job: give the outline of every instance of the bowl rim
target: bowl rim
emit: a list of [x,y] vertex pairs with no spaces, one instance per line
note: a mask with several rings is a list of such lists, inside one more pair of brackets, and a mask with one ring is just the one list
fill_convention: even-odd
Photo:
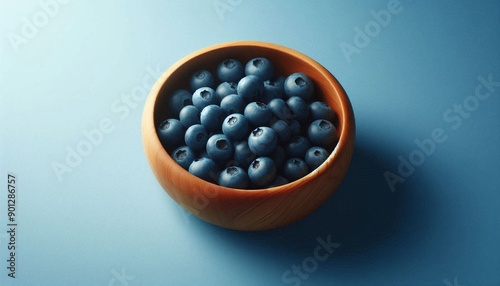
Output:
[[[153,127],[155,135],[154,144],[161,147],[159,151],[164,153],[161,157],[171,161],[169,165],[173,167],[173,172],[182,171],[186,172],[193,178],[189,178],[203,184],[210,184],[217,188],[219,192],[230,193],[238,193],[251,195],[257,193],[262,193],[291,192],[297,187],[305,184],[309,181],[321,176],[332,165],[341,157],[340,151],[350,151],[349,158],[349,162],[352,152],[349,147],[354,144],[355,130],[355,119],[354,114],[350,100],[341,84],[324,66],[312,58],[294,49],[278,44],[269,42],[250,40],[239,40],[237,41],[229,41],[211,45],[192,52],[181,58],[164,71],[156,81],[149,93],[144,108],[142,122],[142,128],[144,133],[145,126]],[[176,72],[180,67],[196,58],[213,52],[217,50],[230,48],[233,47],[254,47],[268,49],[291,56],[309,64],[322,75],[321,77],[327,79],[330,84],[334,86],[334,90],[333,94],[339,99],[339,108],[342,112],[338,114],[340,126],[336,127],[341,130],[337,144],[324,162],[319,166],[300,179],[279,186],[257,189],[242,189],[225,187],[211,182],[206,181],[193,175],[176,163],[167,151],[163,147],[158,137],[154,115],[158,98],[160,95],[163,87],[172,74]]]

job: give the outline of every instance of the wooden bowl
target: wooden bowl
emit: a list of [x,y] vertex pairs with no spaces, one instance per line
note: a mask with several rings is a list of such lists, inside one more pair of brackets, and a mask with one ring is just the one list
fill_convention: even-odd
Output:
[[[239,230],[266,230],[281,227],[299,220],[312,212],[328,199],[342,181],[348,169],[353,151],[355,136],[355,122],[351,104],[343,88],[330,72],[317,62],[305,55],[289,48],[270,43],[251,41],[237,41],[214,45],[195,52],[181,59],[162,74],[152,89],[145,103],[142,120],[142,137],[146,155],[155,176],[168,195],[188,211],[203,220],[222,227]],[[249,189],[245,190],[222,187],[208,182],[194,176],[177,164],[164,149],[156,132],[156,127],[165,119],[169,117],[166,113],[168,98],[174,90],[181,88],[188,89],[188,79],[196,70],[205,69],[214,72],[218,64],[225,59],[230,58],[239,59],[243,64],[255,57],[266,57],[274,63],[276,74],[286,76],[294,72],[304,72],[314,81],[316,94],[334,110],[338,118],[335,124],[338,130],[339,140],[337,145],[326,161],[316,169],[301,179],[281,186],[264,189]]]

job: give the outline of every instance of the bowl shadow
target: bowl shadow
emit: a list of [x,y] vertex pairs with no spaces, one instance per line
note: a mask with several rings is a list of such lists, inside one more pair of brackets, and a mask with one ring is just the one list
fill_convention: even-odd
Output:
[[357,252],[367,250],[375,246],[394,232],[399,209],[400,196],[405,193],[402,189],[404,185],[396,192],[392,192],[384,176],[384,172],[390,169],[389,163],[385,160],[381,151],[374,148],[365,146],[370,142],[361,142],[355,145],[353,156],[347,175],[337,190],[322,206],[305,218],[288,226],[272,230],[251,232],[231,230],[213,226],[198,219],[201,231],[206,231],[230,241],[234,239],[234,243],[239,244],[243,239],[245,247],[255,247],[255,251],[259,251],[259,245],[265,244],[265,250],[282,251],[300,256],[309,255],[320,237],[342,245],[336,251],[335,256],[350,255]]

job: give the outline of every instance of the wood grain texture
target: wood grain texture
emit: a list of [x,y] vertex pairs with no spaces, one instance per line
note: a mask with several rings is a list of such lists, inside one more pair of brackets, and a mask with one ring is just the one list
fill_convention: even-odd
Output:
[[[239,41],[219,44],[199,50],[181,59],[164,72],[152,89],[145,103],[142,121],[142,137],[146,155],[151,168],[158,181],[171,198],[194,215],[208,222],[222,227],[239,230],[264,230],[276,228],[295,222],[308,215],[326,201],[340,184],[348,169],[353,152],[355,137],[355,120],[351,104],[343,88],[331,73],[318,63],[307,56],[294,50],[276,44],[252,41]],[[333,109],[338,117],[335,123],[339,133],[339,142],[330,156],[322,165],[303,178],[285,185],[268,189],[250,190],[231,189],[209,183],[190,174],[176,163],[161,145],[156,132],[156,126],[169,116],[166,108],[169,97],[175,89],[188,88],[187,83],[192,73],[200,69],[207,69],[215,74],[215,69],[220,62],[227,58],[237,58],[243,63],[257,56],[267,57],[274,63],[276,73],[286,76],[294,72],[304,72],[314,81],[317,95]]]

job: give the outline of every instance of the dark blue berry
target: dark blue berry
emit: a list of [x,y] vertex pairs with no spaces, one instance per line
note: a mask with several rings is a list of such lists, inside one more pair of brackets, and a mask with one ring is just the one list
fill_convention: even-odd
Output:
[[301,178],[308,174],[309,170],[307,165],[304,160],[303,160],[299,158],[290,158],[284,163],[283,170],[283,175],[287,180],[291,182]]
[[248,169],[248,175],[251,182],[258,187],[262,187],[266,186],[274,180],[277,170],[276,166],[274,162],[271,158],[267,157],[258,157],[251,163]]
[[184,139],[187,146],[196,152],[200,152],[204,150],[205,150],[207,141],[209,137],[208,133],[204,127],[200,124],[196,124],[191,126],[186,130]]
[[176,148],[184,144],[184,137],[185,129],[182,125],[178,119],[169,118],[160,123],[157,131],[159,138],[164,147],[171,150]]
[[233,164],[241,167],[245,169],[247,169],[250,164],[256,157],[256,156],[250,149],[248,145],[248,141],[246,140],[241,140],[243,141],[238,141],[234,143],[234,149],[233,160],[235,161]]
[[236,166],[230,166],[225,169],[219,174],[218,183],[219,185],[231,188],[244,189],[248,187],[249,183],[249,179],[246,171],[240,167]]
[[286,102],[288,106],[295,116],[295,119],[299,121],[301,123],[306,123],[309,118],[309,107],[304,100],[300,97],[296,96],[291,96]]
[[291,74],[287,77],[284,83],[284,90],[287,97],[289,98],[293,96],[298,96],[307,101],[311,99],[314,91],[314,84],[310,78],[306,74],[299,72]]
[[273,114],[272,110],[268,108],[266,104],[261,102],[252,102],[248,104],[247,104],[244,110],[244,115],[248,120],[248,122],[253,125],[252,126],[256,127],[261,126],[267,126],[273,115]]
[[327,120],[331,122],[334,122],[336,116],[333,110],[325,102],[319,101],[313,101],[309,106],[309,108],[310,114],[313,120],[319,119],[323,119]]
[[206,157],[200,157],[202,158],[195,159],[191,164],[188,169],[190,173],[202,179],[213,183],[217,182],[218,174],[218,167],[214,160],[210,158]]
[[278,137],[278,141],[281,145],[282,144],[286,142],[290,139],[292,135],[290,126],[286,121],[279,119],[271,123],[270,126],[276,133]]
[[276,133],[272,128],[263,126],[262,127],[258,127],[253,130],[250,134],[248,140],[248,144],[251,151],[258,156],[268,156],[272,154],[275,150],[278,142],[278,139]]
[[307,133],[310,141],[315,145],[322,147],[326,149],[330,149],[334,147],[338,140],[337,135],[337,131],[334,125],[330,121],[322,119],[319,119],[314,121],[309,125]]
[[182,167],[186,170],[188,170],[191,163],[195,160],[196,156],[194,151],[187,146],[182,146],[177,148],[173,151],[171,155],[174,160],[175,161]]
[[218,104],[218,100],[213,89],[209,87],[202,87],[194,91],[192,98],[192,102],[194,106],[200,110],[201,110],[205,107],[212,104]]
[[320,166],[328,157],[330,155],[326,149],[321,147],[315,146],[313,147],[312,147],[306,152],[305,157],[305,161],[308,166],[309,170],[313,170]]
[[220,132],[222,127],[223,120],[225,119],[226,115],[225,111],[221,107],[217,105],[209,105],[202,109],[200,116],[200,121],[202,125],[206,128],[207,132],[211,133]]
[[206,150],[209,157],[215,161],[220,163],[224,163],[231,159],[233,154],[233,146],[230,140],[223,134],[213,134],[208,140],[206,146]]
[[233,82],[221,82],[223,83],[219,84],[215,91],[215,94],[218,100],[218,102],[221,102],[222,99],[228,95],[237,93],[236,87],[237,89],[237,84]]
[[247,119],[244,115],[238,113],[234,113],[226,117],[222,125],[222,132],[232,141],[237,141],[242,139],[247,138],[249,129],[249,123]]
[[266,80],[263,82],[264,86],[264,92],[263,96],[261,100],[262,102],[267,103],[271,100],[275,98],[283,98],[284,96],[284,82],[285,78],[281,76],[278,77],[270,80]]
[[250,59],[245,66],[245,74],[248,75],[254,75],[258,76],[262,81],[271,79],[274,75],[274,66],[270,60],[266,58],[262,57],[257,57],[259,58]]
[[192,94],[186,90],[182,89],[181,89],[174,91],[168,102],[168,106],[170,114],[171,117],[177,118],[179,115],[180,110],[184,107],[192,104]]
[[223,98],[220,103],[221,108],[223,108],[226,112],[226,114],[239,113],[243,114],[246,104],[244,100],[240,95],[236,94],[230,94]]
[[191,76],[190,81],[190,89],[194,91],[198,89],[198,88],[205,87],[215,88],[215,79],[211,73],[209,71],[205,70],[201,70],[197,71]]
[[244,72],[244,68],[241,62],[235,59],[226,59],[219,64],[216,71],[217,75],[217,76],[221,82],[227,81],[228,82],[238,82],[245,75]]
[[259,99],[263,95],[264,89],[263,81],[258,77],[254,75],[247,75],[240,80],[237,85],[237,93],[247,102],[251,102]]
[[290,109],[284,100],[280,98],[275,98],[268,102],[268,106],[276,117],[283,120],[287,120],[294,119],[295,115],[294,114]]
[[285,146],[285,149],[287,154],[289,158],[298,158],[303,159],[307,151],[311,146],[310,142],[309,141],[306,137],[302,136],[293,136]]
[[182,108],[179,113],[179,119],[181,123],[185,128],[189,128],[191,126],[195,124],[200,124],[200,110],[193,105],[187,105]]

